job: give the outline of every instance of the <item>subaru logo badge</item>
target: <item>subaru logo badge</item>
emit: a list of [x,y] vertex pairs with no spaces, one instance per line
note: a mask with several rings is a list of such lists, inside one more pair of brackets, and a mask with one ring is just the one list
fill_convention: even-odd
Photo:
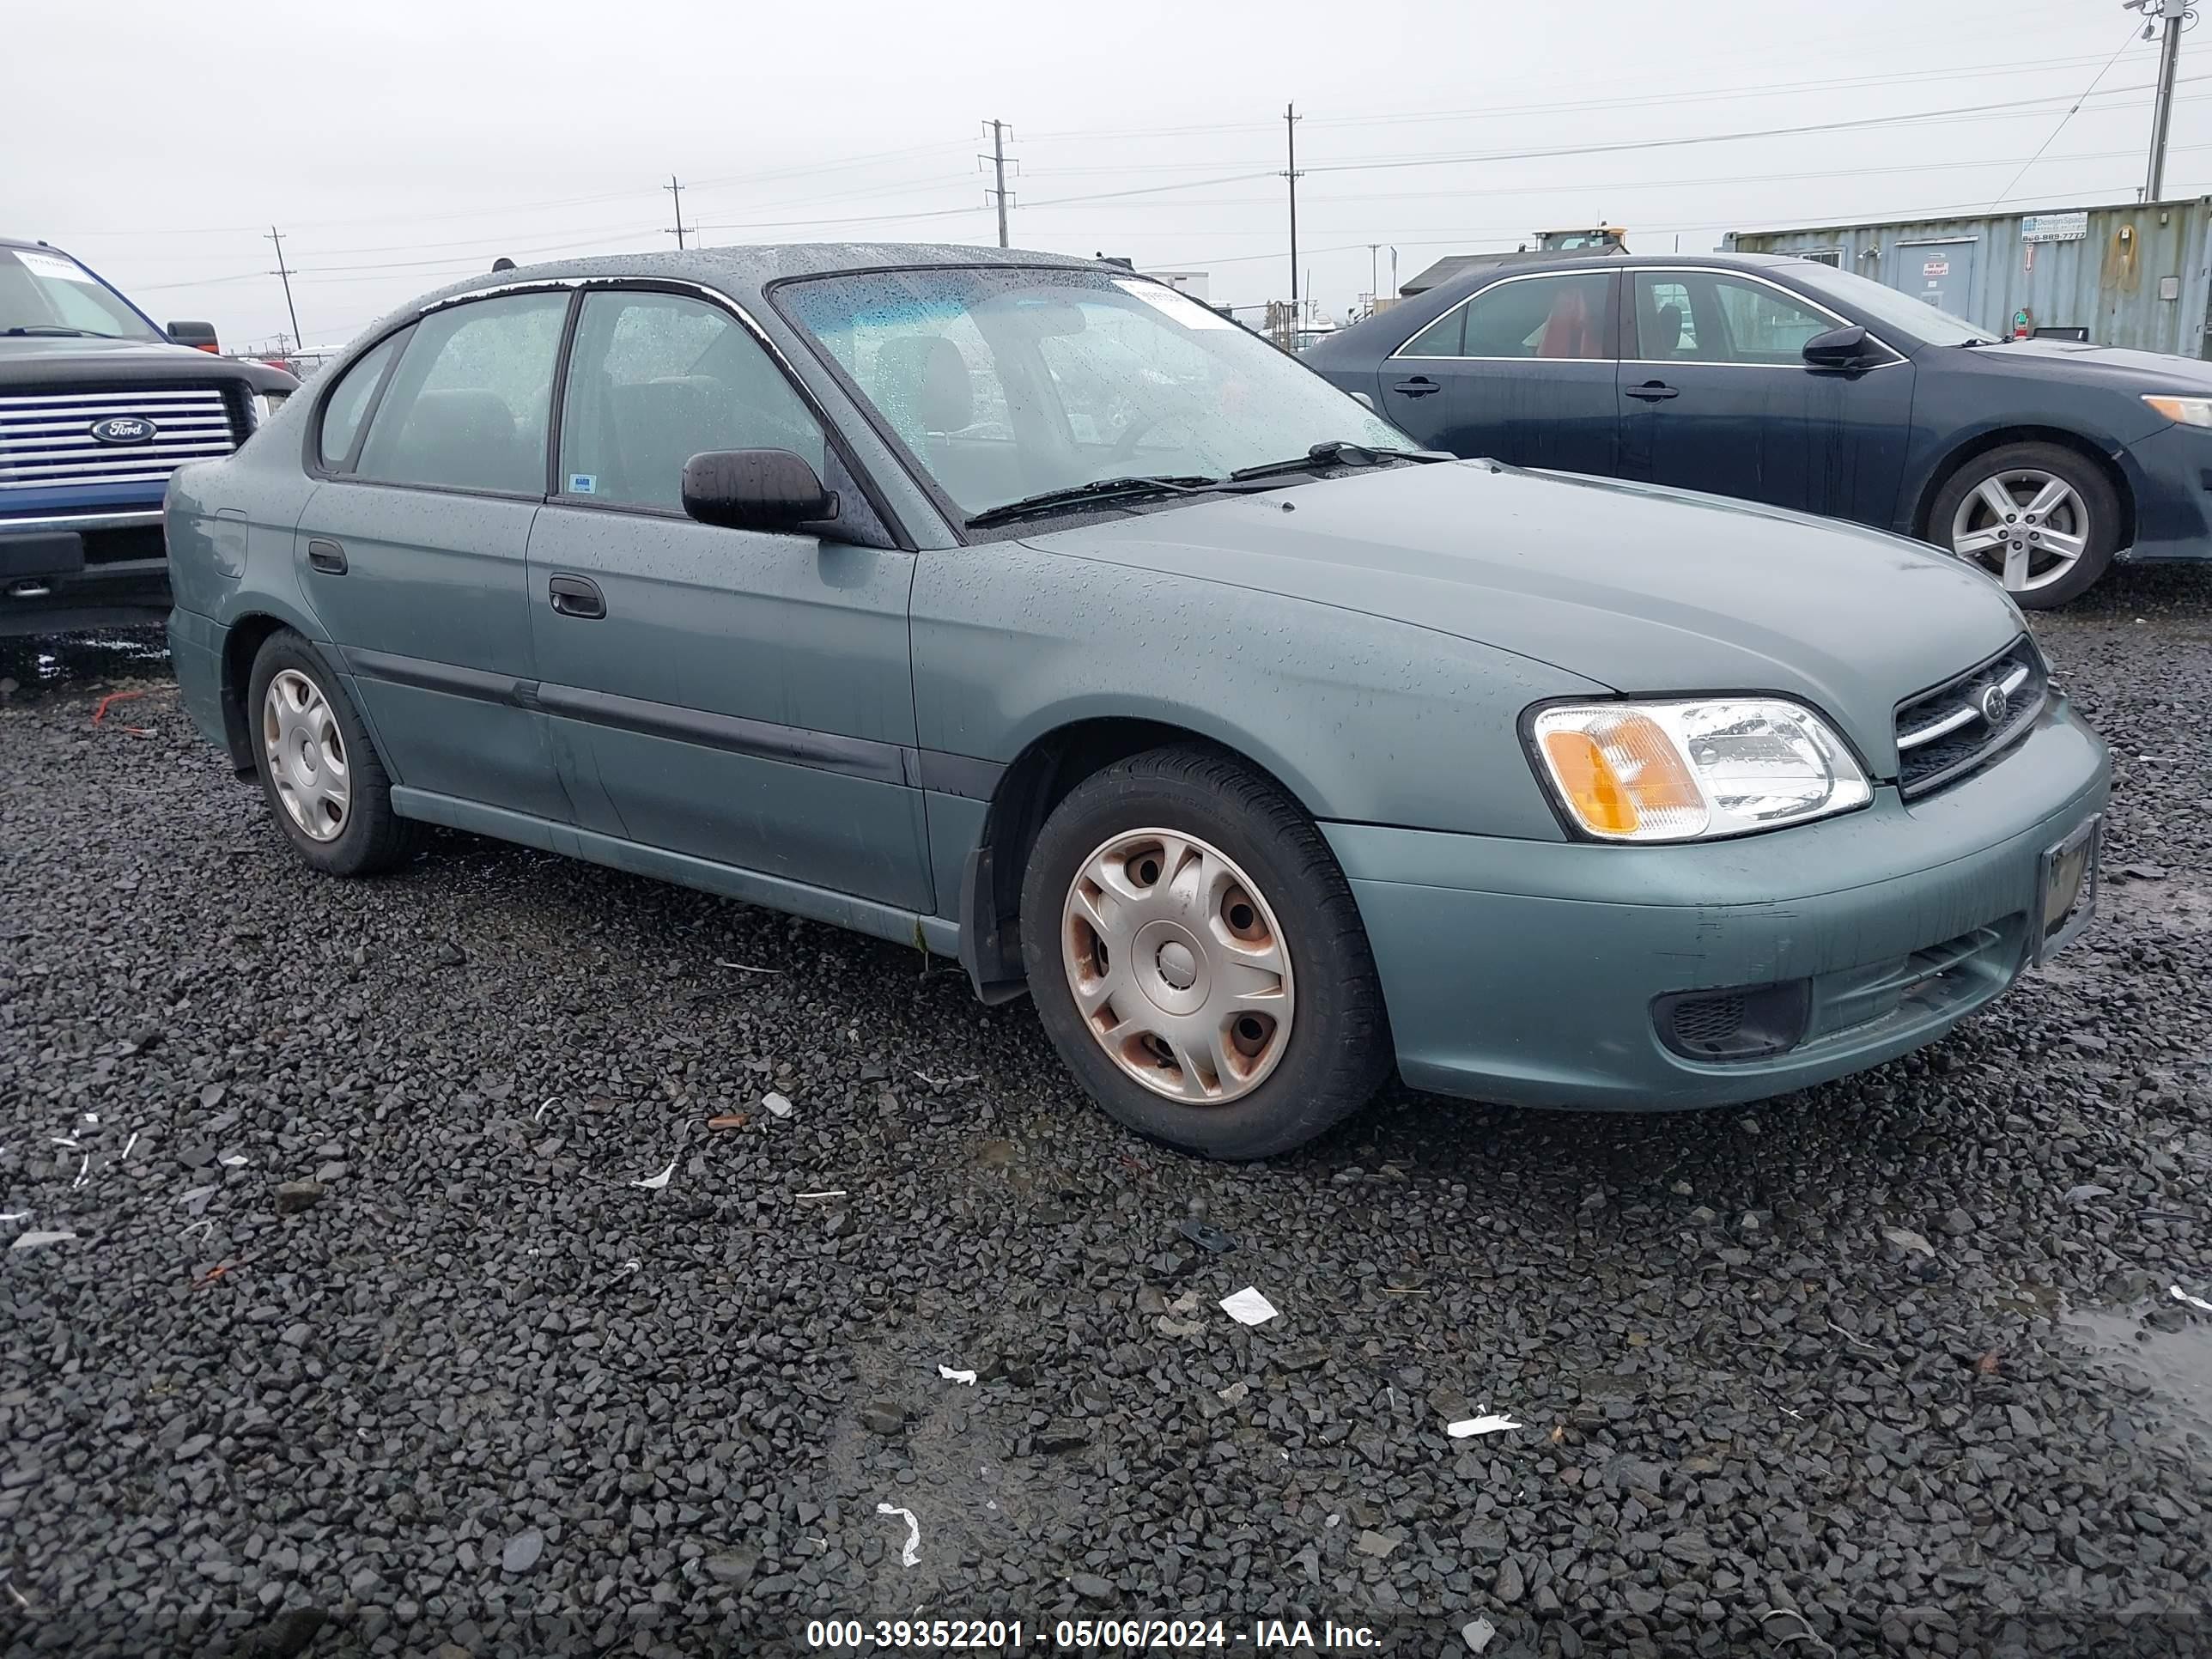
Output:
[[2008,711],[2008,699],[2004,690],[1999,685],[1990,684],[1983,688],[1978,696],[1978,711],[1987,726],[1993,729],[2001,726]]
[[114,416],[94,422],[89,428],[91,436],[98,442],[109,445],[134,445],[149,441],[156,434],[159,428],[149,421],[132,416]]

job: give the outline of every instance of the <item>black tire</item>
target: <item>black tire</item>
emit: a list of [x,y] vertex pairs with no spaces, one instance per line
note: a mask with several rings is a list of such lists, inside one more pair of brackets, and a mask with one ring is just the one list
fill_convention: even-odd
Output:
[[[2014,600],[2024,609],[2051,609],[2064,605],[2087,592],[2104,574],[2119,548],[2123,516],[2118,494],[2105,470],[2075,450],[2050,442],[2022,442],[2002,446],[1961,464],[1945,481],[1930,506],[1925,538],[1949,550],[1954,518],[1962,504],[1986,481],[2008,472],[2035,470],[2062,480],[2074,491],[2088,519],[2085,550],[2066,574],[2045,585],[2012,592]],[[1983,567],[2001,576],[2001,570],[1984,562]]]
[[[1042,829],[1024,870],[1020,930],[1029,986],[1045,1030],[1071,1071],[1109,1115],[1135,1132],[1181,1151],[1229,1160],[1267,1158],[1310,1141],[1365,1104],[1392,1067],[1388,1017],[1368,941],[1347,883],[1313,821],[1276,786],[1222,751],[1197,744],[1154,750],[1117,763],[1083,781],[1054,809]],[[1237,1099],[1202,1105],[1174,1100],[1133,1079],[1094,1037],[1071,988],[1060,937],[1065,903],[1082,863],[1115,835],[1146,828],[1180,832],[1206,841],[1246,873],[1275,916],[1294,974],[1295,1013],[1274,1067]]]
[[[343,877],[368,875],[392,868],[410,858],[420,842],[421,825],[396,814],[392,806],[390,778],[339,679],[314,645],[288,628],[273,633],[262,645],[252,664],[246,714],[258,774],[273,818],[306,863],[323,873]],[[295,821],[275,782],[264,732],[270,684],[287,669],[305,677],[328,704],[338,729],[348,775],[348,805],[338,833],[325,841],[311,836]]]

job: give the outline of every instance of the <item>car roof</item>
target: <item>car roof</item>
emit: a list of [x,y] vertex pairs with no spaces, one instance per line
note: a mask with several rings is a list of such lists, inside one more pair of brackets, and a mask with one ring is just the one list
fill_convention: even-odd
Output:
[[1754,270],[1810,263],[1797,256],[1758,253],[1684,252],[1680,253],[1628,255],[1565,252],[1555,255],[1468,256],[1470,260],[1491,259],[1492,263],[1474,264],[1427,291],[1432,293],[1440,289],[1508,273],[1516,276],[1558,271],[1608,270],[1620,268],[1671,268],[1685,266]]
[[410,310],[431,300],[538,282],[575,278],[642,278],[691,282],[742,298],[787,278],[866,270],[933,266],[1053,266],[1082,269],[1109,268],[1133,278],[1135,271],[1095,259],[1024,250],[934,243],[844,242],[757,245],[641,252],[538,263],[468,278],[411,303]]

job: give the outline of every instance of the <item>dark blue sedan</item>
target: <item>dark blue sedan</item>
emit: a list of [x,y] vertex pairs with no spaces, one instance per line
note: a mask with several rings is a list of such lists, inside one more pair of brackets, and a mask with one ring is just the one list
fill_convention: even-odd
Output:
[[1945,546],[1985,566],[2027,607],[2061,605],[2085,591],[2114,560],[2211,557],[2212,434],[2212,366],[2191,359],[2069,342],[2005,341],[1875,282],[1805,259],[1733,255],[1577,258],[1482,267],[1316,343],[1304,359],[1340,386],[1360,395],[1424,445],[1467,456],[1711,492],[1876,526]]

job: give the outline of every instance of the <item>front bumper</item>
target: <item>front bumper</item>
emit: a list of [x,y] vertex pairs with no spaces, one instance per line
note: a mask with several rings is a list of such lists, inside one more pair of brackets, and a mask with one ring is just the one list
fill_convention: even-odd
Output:
[[[1850,1073],[1928,1043],[2008,988],[2028,964],[2039,933],[2045,854],[2106,804],[2110,769],[2105,744],[2058,702],[2023,742],[1972,778],[1908,805],[1886,787],[1869,809],[1820,823],[1723,842],[1658,848],[1509,840],[1338,823],[1322,825],[1358,902],[1381,975],[1403,1077],[1415,1087],[1512,1104],[1626,1109],[1691,1109],[1759,1099]],[[1686,1058],[1662,1041],[1654,1004],[1674,993],[1808,981],[1809,1012],[1802,1042],[1768,1059],[1708,1061]]]
[[161,513],[157,507],[100,513],[0,519],[0,636],[34,635],[89,628],[157,623],[171,605],[168,574],[162,543]]
[[2134,543],[2123,556],[2141,561],[2195,560],[2212,558],[2212,531],[2208,531],[2208,514],[2212,514],[2212,431],[2176,424],[2166,427],[2128,445],[2121,458],[2136,503]]

